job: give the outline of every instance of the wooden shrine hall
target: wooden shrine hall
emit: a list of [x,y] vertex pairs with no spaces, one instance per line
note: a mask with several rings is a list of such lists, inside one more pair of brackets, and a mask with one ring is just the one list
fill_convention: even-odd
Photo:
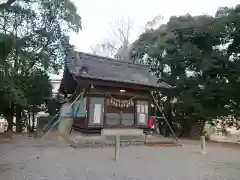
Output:
[[151,91],[160,91],[163,89],[168,90],[173,87],[163,82],[159,83],[157,78],[149,72],[149,67],[146,65],[136,64],[126,61],[121,61],[110,58],[74,51],[72,51],[67,54],[63,76],[58,93],[65,94],[77,94],[84,92],[83,98],[75,102],[72,108],[74,113],[74,123],[73,128],[84,133],[102,130],[102,128],[140,128],[145,129],[149,126],[147,122],[148,118],[151,100]]

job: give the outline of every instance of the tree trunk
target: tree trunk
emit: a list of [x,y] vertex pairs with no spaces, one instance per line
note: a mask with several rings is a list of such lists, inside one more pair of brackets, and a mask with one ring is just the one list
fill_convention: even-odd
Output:
[[34,132],[35,128],[35,114],[33,110],[32,113],[32,123],[31,132]]
[[7,117],[8,126],[7,130],[8,132],[12,132],[13,128],[13,114],[9,114]]
[[30,136],[31,129],[31,125],[30,127],[31,120],[30,122],[31,118],[31,113],[29,108],[28,110],[28,114],[27,123],[27,127],[28,133]]
[[185,120],[180,121],[181,126],[182,128],[182,132],[180,136],[183,137],[189,137],[190,135],[190,134],[192,127],[195,123],[196,122],[193,122],[190,120],[185,119]]
[[17,133],[21,133],[22,131],[22,113],[21,115],[22,111],[21,113],[21,107],[17,106],[19,107],[16,107],[16,131]]
[[169,132],[168,130],[169,128],[167,123],[166,122],[162,130],[163,131],[163,135],[164,137],[168,137],[169,135],[168,131]]
[[11,107],[6,110],[7,114],[6,112],[6,117],[8,124],[7,132],[12,132],[13,128],[13,124],[14,110],[12,107]]

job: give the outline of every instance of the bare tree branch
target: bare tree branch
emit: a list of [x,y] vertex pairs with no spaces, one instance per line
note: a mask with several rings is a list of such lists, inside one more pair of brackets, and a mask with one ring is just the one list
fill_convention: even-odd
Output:
[[124,52],[124,55],[122,56],[126,56],[127,50],[123,50],[123,48],[128,49],[130,44],[129,40],[130,38],[133,26],[133,22],[130,17],[126,18],[122,17],[123,18],[117,19],[113,24],[112,22],[109,26],[109,38],[104,40],[102,43],[89,47],[91,48],[93,53],[101,55],[108,56],[112,57],[117,54],[120,55]]
[[132,30],[133,25],[133,21],[128,17],[127,19],[123,18],[116,20],[115,23],[110,24],[110,29],[112,34],[115,39],[116,39],[122,44],[126,43],[126,41],[129,41],[130,34]]

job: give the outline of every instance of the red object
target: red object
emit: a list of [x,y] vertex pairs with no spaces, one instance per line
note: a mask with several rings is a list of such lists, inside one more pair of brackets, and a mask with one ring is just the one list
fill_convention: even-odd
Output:
[[153,125],[153,120],[151,116],[149,116],[148,119],[148,128],[151,129]]

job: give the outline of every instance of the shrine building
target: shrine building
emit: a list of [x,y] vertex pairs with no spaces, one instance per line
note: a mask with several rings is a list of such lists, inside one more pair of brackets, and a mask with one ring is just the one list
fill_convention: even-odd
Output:
[[58,93],[64,94],[77,95],[82,92],[84,93],[82,98],[74,103],[73,107],[74,121],[73,128],[84,133],[102,130],[102,128],[137,128],[146,129],[148,126],[147,122],[149,114],[151,100],[151,91],[168,91],[173,87],[163,82],[158,82],[158,79],[150,71],[147,65],[136,64],[128,61],[122,61],[81,52],[72,51],[67,54],[63,76]]

